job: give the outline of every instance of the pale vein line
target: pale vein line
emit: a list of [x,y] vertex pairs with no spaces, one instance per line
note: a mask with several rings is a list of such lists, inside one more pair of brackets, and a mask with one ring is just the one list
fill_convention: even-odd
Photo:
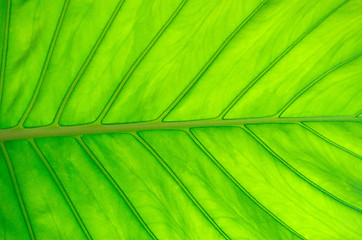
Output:
[[78,136],[76,138],[78,142],[87,154],[97,166],[100,170],[102,173],[112,185],[120,195],[127,205],[131,211],[135,216],[142,226],[152,238],[152,239],[157,240],[157,238],[150,228],[148,226],[131,202],[124,192],[110,174],[105,168],[102,164],[83,140],[82,137]]
[[180,94],[171,104],[157,119],[163,121],[166,116],[170,113],[181,100],[189,91],[204,74],[208,69],[210,67],[225,48],[237,34],[252,18],[262,7],[266,2],[268,0],[264,0],[251,12],[249,16],[242,21],[237,27],[228,37],[217,50],[199,72],[187,86]]
[[86,60],[79,71],[68,89],[66,94],[63,99],[57,112],[53,121],[52,125],[57,125],[59,124],[59,120],[67,103],[77,84],[83,75],[93,58],[108,31],[121,8],[125,0],[120,0],[103,30],[97,40]]
[[161,165],[169,174],[184,192],[187,196],[199,210],[204,216],[221,235],[226,239],[230,239],[226,233],[221,229],[215,221],[206,211],[192,194],[182,182],[175,173],[168,165],[148,143],[137,133],[132,133],[135,138],[148,150]]
[[65,189],[60,180],[44,155],[36,144],[33,139],[29,139],[28,141],[49,172],[53,180],[56,184],[60,191],[64,199],[68,205],[74,216],[77,222],[81,228],[87,239],[91,240],[92,238],[85,225],[74,205]]
[[290,170],[312,186],[314,187],[329,197],[340,203],[345,206],[357,211],[357,212],[362,213],[361,209],[347,202],[331,193],[311,180],[296,169],[291,165],[283,158],[279,155],[273,150],[260,138],[250,129],[246,126],[243,126],[242,129],[246,131],[249,135],[273,156],[276,158]]
[[0,104],[2,100],[3,89],[5,76],[5,72],[7,55],[8,41],[9,35],[10,21],[11,1],[12,0],[8,0],[7,3],[6,17],[5,21],[4,34],[3,44],[2,55],[1,65],[0,74]]
[[19,186],[14,169],[10,158],[3,142],[0,142],[0,147],[5,157],[6,162],[8,169],[12,182],[14,190],[15,191],[19,206],[21,210],[29,235],[32,240],[35,240],[35,236],[34,233],[29,217],[26,207],[23,200],[21,192]]
[[38,82],[34,91],[31,99],[22,117],[17,125],[22,127],[24,123],[33,107],[35,103],[46,75],[50,62],[59,34],[69,3],[70,0],[66,0],[64,3],[61,13],[59,17],[57,25],[53,35],[49,49],[40,75]]
[[195,121],[167,122],[155,122],[155,121],[135,123],[127,123],[104,125],[96,125],[90,124],[71,126],[47,126],[32,128],[16,128],[0,129],[0,141],[31,138],[57,136],[72,136],[84,134],[94,134],[118,132],[123,132],[147,130],[168,129],[182,129],[195,127],[218,126],[234,126],[246,124],[256,124],[279,123],[319,122],[362,122],[361,118],[340,116],[336,117],[319,117],[285,118],[266,117],[260,118],[232,119],[223,120],[215,119],[211,119]]
[[360,159],[362,159],[362,156],[336,143],[323,135],[309,126],[303,123],[304,122],[299,122],[301,123],[297,123],[301,126],[315,135],[321,139],[327,142],[335,147],[336,147],[341,150]]
[[321,24],[329,17],[345,4],[349,1],[345,1],[330,12],[316,23],[313,27],[309,29],[304,33],[296,40],[286,49],[275,59],[261,72],[236,96],[232,101],[222,112],[218,117],[223,119],[229,111],[256,83],[267,73],[285,56],[299,43],[310,33],[317,28]]
[[95,121],[95,123],[101,123],[105,116],[106,115],[113,104],[119,93],[122,89],[125,84],[132,75],[139,65],[143,60],[147,54],[153,47],[158,40],[163,34],[179,13],[187,1],[188,0],[183,0],[172,15],[155,36],[133,64],[119,84],[104,108],[100,114]]
[[284,227],[293,234],[300,238],[301,239],[305,239],[305,238],[285,223],[263,205],[254,197],[236,180],[224,167],[206,148],[192,132],[192,130],[188,129],[184,131],[188,134],[188,135],[194,142],[199,148],[199,149],[205,153],[208,157],[235,185],[253,202],[277,222]]
[[280,117],[297,99],[312,87],[321,80],[325,78],[325,77],[333,72],[338,69],[354,60],[358,59],[361,55],[360,53],[359,55],[355,56],[336,65],[324,73],[316,79],[310,83],[296,94],[293,98],[291,98],[289,102],[287,102],[283,108],[277,113],[275,115],[276,117]]

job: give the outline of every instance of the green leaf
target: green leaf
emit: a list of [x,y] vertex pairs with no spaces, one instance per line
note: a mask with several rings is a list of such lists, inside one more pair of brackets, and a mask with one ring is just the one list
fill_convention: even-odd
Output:
[[361,239],[362,219],[362,130],[361,126],[362,104],[362,0],[332,0],[310,1],[284,0],[249,0],[243,1],[175,0],[93,0],[1,0],[0,8],[0,239],[269,239]]

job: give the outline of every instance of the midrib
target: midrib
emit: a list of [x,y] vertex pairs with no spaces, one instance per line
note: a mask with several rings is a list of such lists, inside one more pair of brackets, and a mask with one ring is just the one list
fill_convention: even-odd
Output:
[[218,119],[214,119],[191,121],[169,122],[153,121],[134,123],[127,123],[107,125],[91,124],[72,126],[56,126],[52,125],[48,126],[32,128],[27,128],[17,127],[5,129],[0,129],[0,141],[43,137],[64,136],[74,136],[86,134],[116,133],[140,131],[145,130],[181,129],[185,129],[198,127],[227,126],[237,126],[247,124],[257,124],[280,123],[320,122],[362,122],[362,118],[347,116],[349,117],[313,117],[291,118],[266,117],[260,118],[230,119],[226,120]]

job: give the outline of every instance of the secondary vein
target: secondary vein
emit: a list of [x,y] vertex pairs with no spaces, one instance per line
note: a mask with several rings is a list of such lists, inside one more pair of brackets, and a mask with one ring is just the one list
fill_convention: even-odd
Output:
[[362,156],[348,149],[347,149],[331,140],[320,133],[311,127],[302,122],[298,124],[303,127],[305,129],[309,131],[320,138],[321,139],[332,145],[345,152],[352,155],[357,158],[362,159]]
[[339,9],[349,1],[345,1],[331,11],[314,25],[305,32],[299,37],[290,45],[278,56],[261,72],[237,95],[221,113],[218,117],[219,118],[224,119],[227,114],[246,93],[261,79],[285,56],[296,46],[307,36],[314,30],[319,26],[328,18]]
[[346,206],[360,213],[362,213],[361,209],[347,202],[331,193],[316,183],[311,180],[291,165],[283,158],[279,155],[272,149],[259,137],[250,129],[246,126],[245,125],[242,129],[246,131],[249,135],[274,157],[277,159],[290,170],[309,184],[317,189],[329,197]]
[[38,82],[34,91],[31,99],[23,115],[18,124],[20,126],[22,126],[32,109],[36,101],[47,72],[53,53],[59,34],[64,18],[65,15],[68,8],[69,2],[71,0],[66,0],[64,3],[57,25],[52,38],[51,42],[43,67],[42,71],[39,78]]
[[317,83],[323,79],[328,75],[340,68],[346,65],[354,60],[359,59],[357,58],[361,57],[361,54],[359,54],[338,64],[333,67],[322,74],[317,78],[311,82],[306,86],[302,89],[284,105],[281,109],[275,116],[280,117],[291,105],[307,91]]
[[68,194],[62,184],[55,172],[44,155],[36,144],[33,139],[30,139],[29,142],[32,147],[47,169],[51,176],[53,180],[56,184],[60,191],[64,199],[68,205],[74,216],[77,222],[81,228],[88,240],[92,240],[92,238],[84,223],[76,209]]
[[132,135],[150,152],[161,165],[169,174],[172,178],[183,191],[192,202],[195,206],[204,216],[217,231],[226,239],[230,240],[229,236],[221,229],[215,221],[206,211],[192,194],[182,182],[179,178],[175,173],[168,165],[148,143],[137,133],[136,133]]
[[4,82],[5,78],[5,72],[7,55],[8,41],[9,35],[10,21],[11,1],[12,0],[8,0],[7,3],[6,15],[4,31],[3,47],[2,52],[2,56],[0,74],[0,104],[2,100]]
[[10,157],[8,153],[4,144],[5,143],[0,143],[0,147],[5,157],[6,165],[7,165],[10,176],[13,186],[18,202],[20,208],[26,225],[29,235],[32,240],[35,240],[35,236],[30,220],[26,207],[24,203],[18,182],[16,176]]
[[266,2],[268,0],[265,0],[259,4],[250,14],[247,18],[244,19],[228,37],[212,56],[209,60],[202,68],[199,72],[180,94],[171,104],[158,118],[159,120],[163,120],[173,109],[182,99],[196,83],[203,75],[214,62],[216,59],[237,34],[252,18],[262,7]]
[[200,141],[192,132],[190,129],[187,129],[186,132],[188,135],[194,142],[205,155],[207,155],[210,160],[227,176],[229,180],[237,186],[247,197],[265,212],[272,218],[277,222],[280,224],[293,234],[300,238],[304,240],[305,238],[285,223],[269,210],[263,205],[253,196],[228,172],[225,168],[206,148]]
[[139,65],[143,60],[147,54],[153,47],[158,40],[163,34],[176,17],[184,6],[187,1],[188,0],[183,0],[168,20],[159,31],[144,50],[133,64],[119,84],[100,114],[95,121],[97,123],[101,123],[105,116],[108,112],[117,97],[125,84],[128,81]]
[[73,91],[89,65],[102,42],[104,38],[116,17],[122,6],[125,0],[120,0],[108,21],[104,28],[93,47],[90,53],[79,71],[71,84],[68,89],[61,103],[53,121],[53,125],[57,125],[65,107]]
[[78,142],[83,149],[91,159],[97,166],[102,173],[112,185],[120,195],[130,209],[131,211],[140,223],[151,237],[152,239],[157,240],[157,238],[150,228],[148,226],[131,202],[124,192],[113,178],[94,154],[81,137],[76,137],[76,138]]

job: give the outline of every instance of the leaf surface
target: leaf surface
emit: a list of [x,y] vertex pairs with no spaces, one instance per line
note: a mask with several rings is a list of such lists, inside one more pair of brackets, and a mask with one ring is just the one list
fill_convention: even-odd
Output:
[[285,0],[214,1],[198,0],[161,1],[123,0],[97,1],[75,0],[2,0],[0,6],[0,237],[4,239],[361,239],[362,219],[362,132],[361,128],[362,84],[362,2],[358,0],[289,1]]

